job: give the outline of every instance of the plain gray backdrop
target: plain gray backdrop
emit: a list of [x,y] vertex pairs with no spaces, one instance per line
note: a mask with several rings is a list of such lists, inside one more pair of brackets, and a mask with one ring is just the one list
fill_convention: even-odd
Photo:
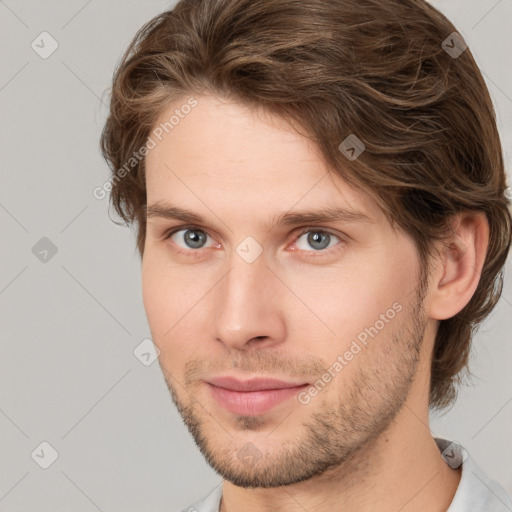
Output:
[[[141,298],[140,265],[133,232],[112,222],[118,218],[108,207],[108,199],[96,200],[91,192],[109,178],[109,169],[99,153],[98,141],[106,117],[109,86],[115,65],[138,28],[157,14],[172,7],[174,2],[159,0],[87,0],[58,1],[0,0],[0,157],[1,161],[0,216],[1,235],[0,286],[0,512],[175,511],[192,503],[222,481],[203,460],[173,406],[157,361],[147,367],[133,352],[150,334]],[[501,483],[512,495],[512,334],[512,263],[508,259],[508,274],[503,297],[474,340],[471,364],[473,384],[462,389],[456,406],[442,417],[432,417],[432,434],[461,443],[488,474]],[[512,0],[439,0],[434,2],[453,22],[470,47],[486,79],[496,108],[509,177],[512,169]]]

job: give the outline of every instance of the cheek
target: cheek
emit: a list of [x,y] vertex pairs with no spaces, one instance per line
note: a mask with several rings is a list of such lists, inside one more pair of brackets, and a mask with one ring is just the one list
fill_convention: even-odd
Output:
[[155,345],[163,352],[168,351],[179,327],[179,319],[184,313],[180,314],[182,301],[180,300],[182,284],[165,269],[150,253],[144,255],[142,267],[142,293],[144,308]]
[[158,333],[165,332],[175,324],[180,316],[186,314],[182,310],[186,303],[186,296],[191,287],[190,273],[171,265],[160,250],[149,249],[145,252],[142,264],[142,291],[144,307],[151,327],[158,327]]
[[413,269],[414,253],[409,254],[406,250],[402,257],[386,253],[381,247],[380,251],[369,252],[365,255],[352,258],[347,257],[339,267],[323,268],[310,267],[302,272],[292,272],[284,279],[309,310],[301,307],[302,314],[295,317],[298,323],[293,329],[294,335],[305,343],[309,340],[314,340],[315,353],[322,354],[323,360],[335,360],[338,355],[344,353],[358,337],[371,339],[367,329],[374,333],[376,329],[385,335],[376,337],[383,339],[398,327],[401,317],[399,313],[411,299],[410,293],[416,278]]
[[153,341],[160,351],[160,359],[167,370],[173,372],[184,366],[185,362],[196,356],[199,348],[199,343],[203,348],[207,333],[201,330],[197,316],[203,304],[202,298],[209,287],[206,287],[206,275],[198,276],[193,273],[171,265],[157,253],[149,251],[144,256],[142,267],[142,293],[144,306]]
[[356,266],[345,260],[342,265],[328,268],[312,267],[296,272],[292,272],[284,278],[290,285],[290,289],[295,292],[305,305],[318,315],[328,326],[335,330],[336,324],[355,321],[360,317],[364,317],[366,312],[376,306],[382,293],[381,285],[372,273],[370,262],[359,261]]
[[160,335],[164,330],[165,311],[167,308],[167,292],[162,285],[161,279],[159,279],[160,272],[158,270],[157,266],[152,264],[150,256],[145,253],[142,269],[142,292],[143,302],[146,314],[152,333],[154,337]]

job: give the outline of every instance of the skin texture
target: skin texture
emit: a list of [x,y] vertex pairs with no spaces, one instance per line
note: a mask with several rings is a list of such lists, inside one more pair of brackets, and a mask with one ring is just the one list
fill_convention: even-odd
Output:
[[[224,478],[221,511],[372,511],[378,502],[381,512],[446,511],[460,479],[460,470],[452,470],[443,460],[429,430],[428,399],[431,354],[438,322],[459,312],[475,292],[487,245],[488,224],[480,214],[462,215],[453,218],[454,234],[433,262],[428,280],[421,287],[419,258],[411,238],[393,229],[372,199],[328,172],[311,142],[295,132],[283,120],[215,96],[196,96],[198,105],[146,155],[147,205],[170,205],[191,210],[205,219],[198,224],[149,215],[142,269],[143,300],[154,343],[160,349],[159,362],[173,400],[206,460]],[[315,383],[331,368],[331,380],[306,403],[293,396],[263,414],[236,415],[220,406],[204,381],[223,374],[246,380],[255,377],[270,377],[297,383]],[[339,207],[364,213],[370,220],[319,222],[280,226],[271,220],[288,211],[313,211],[323,207]],[[371,325],[378,331],[355,350],[353,343]],[[263,252],[250,263],[236,249],[244,246],[253,256],[258,245]],[[164,122],[186,99],[172,103],[156,123]],[[337,372],[332,365],[352,349],[352,355]]]

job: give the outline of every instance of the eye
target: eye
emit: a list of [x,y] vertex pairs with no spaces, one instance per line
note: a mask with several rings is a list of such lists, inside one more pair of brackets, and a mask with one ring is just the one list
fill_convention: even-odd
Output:
[[[311,229],[302,232],[295,243],[298,249],[308,251],[312,248],[316,251],[321,251],[337,244],[330,243],[336,240],[340,241],[341,240],[338,236],[326,231],[315,229]],[[301,241],[305,235],[307,235],[304,240]]]
[[[222,247],[218,243],[213,240],[207,232],[200,228],[192,225],[175,228],[165,235],[164,239],[170,239],[175,247],[174,250],[185,255],[200,255],[199,249],[203,249],[211,247]],[[343,241],[340,236],[325,230],[309,228],[302,231],[294,243],[294,248],[309,253],[308,257],[321,256],[331,252],[325,249],[341,249],[343,246]],[[208,247],[207,242],[208,237],[212,240]],[[336,241],[341,242],[336,245]]]
[[190,226],[176,230],[172,231],[164,238],[170,239],[179,247],[186,250],[204,248],[206,241],[209,236],[204,230]]

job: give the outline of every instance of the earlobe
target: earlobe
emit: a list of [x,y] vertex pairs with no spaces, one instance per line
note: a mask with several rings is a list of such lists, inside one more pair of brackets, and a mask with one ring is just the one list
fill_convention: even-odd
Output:
[[453,218],[453,224],[454,229],[451,238],[446,243],[442,256],[437,262],[437,268],[430,286],[430,298],[428,306],[430,318],[441,320],[451,318],[463,309],[470,300],[478,286],[487,251],[489,235],[489,227],[487,219],[483,212],[471,213],[467,212],[459,214]]

